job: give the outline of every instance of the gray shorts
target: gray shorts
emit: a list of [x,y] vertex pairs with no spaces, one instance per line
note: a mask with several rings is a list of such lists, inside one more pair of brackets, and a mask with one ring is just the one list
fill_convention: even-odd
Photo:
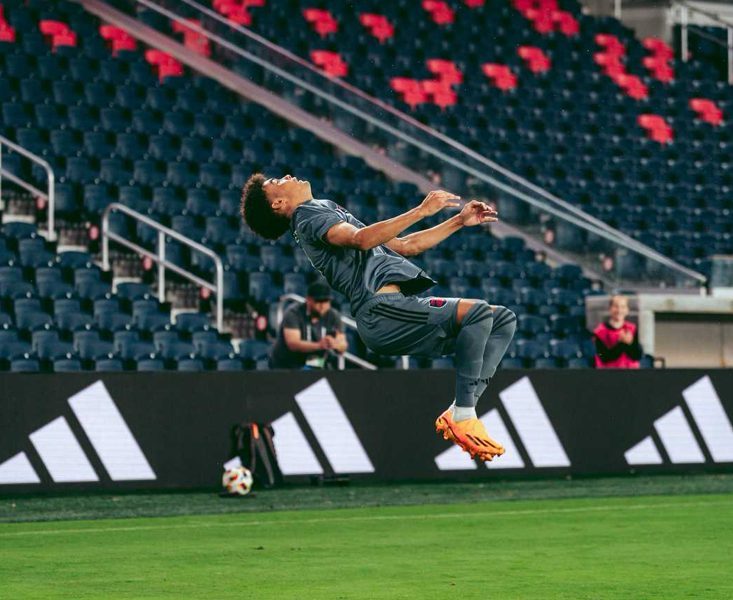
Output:
[[361,307],[356,317],[358,331],[365,344],[372,350],[381,354],[396,356],[401,355],[436,357],[454,353],[456,337],[458,333],[457,312],[459,298],[450,298],[406,296],[399,293],[376,294]]

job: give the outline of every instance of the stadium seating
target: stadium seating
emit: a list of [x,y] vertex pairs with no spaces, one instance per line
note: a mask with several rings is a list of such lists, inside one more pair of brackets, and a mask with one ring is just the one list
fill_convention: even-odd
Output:
[[[151,370],[155,365],[178,370],[216,370],[219,362],[225,370],[246,368],[246,364],[236,353],[229,339],[210,326],[208,316],[200,313],[180,313],[172,319],[168,307],[150,295],[150,287],[144,284],[126,283],[118,285],[115,294],[106,276],[94,263],[91,255],[79,251],[56,252],[53,245],[37,234],[35,227],[26,223],[9,222],[0,229],[0,248],[4,248],[0,270],[0,370],[60,372],[87,370]],[[28,256],[40,257],[44,260],[28,260]]]
[[[412,184],[391,182],[356,157],[343,155],[308,132],[290,126],[263,107],[245,102],[207,77],[190,73],[178,63],[108,27],[73,3],[56,4],[5,2],[5,15],[15,32],[13,41],[0,39],[0,73],[9,84],[3,90],[1,127],[4,135],[27,141],[56,168],[62,220],[97,222],[106,204],[117,200],[215,249],[225,260],[225,303],[236,311],[252,305],[262,312],[285,291],[300,292],[317,276],[308,261],[287,236],[275,243],[262,243],[242,224],[237,210],[241,187],[250,172],[265,169],[270,173],[292,172],[311,180],[316,193],[339,201],[366,222],[393,215],[421,200]],[[172,323],[167,310],[151,298],[147,284],[121,284],[114,294],[89,254],[57,253],[27,223],[7,223],[3,229],[2,258],[10,270],[7,280],[0,275],[0,292],[9,327],[19,334],[2,368],[53,370],[58,359],[58,369],[176,369],[180,370],[258,368],[266,364],[266,344],[245,339],[237,354],[226,352],[228,341],[213,330],[216,339],[194,340],[194,334],[208,326],[197,315]],[[476,294],[535,319],[518,334],[516,345],[525,338],[573,342],[580,350],[573,355],[523,355],[523,365],[530,367],[541,358],[551,358],[557,366],[587,354],[583,299],[592,286],[576,266],[551,267],[537,259],[521,238],[498,238],[476,229],[458,235],[416,259],[440,282],[434,294]],[[202,275],[210,274],[211,262],[168,242],[166,248],[168,258]],[[368,27],[370,45],[381,37],[387,46],[401,33],[397,12],[387,23],[378,19]],[[30,346],[35,329],[55,330],[63,347],[51,347],[49,357],[42,357]],[[111,226],[142,245],[156,243],[154,232],[119,219]],[[451,64],[437,61],[428,66],[432,75],[458,81],[460,75]],[[44,173],[11,160],[3,165],[41,184]],[[66,26],[59,40],[39,32],[40,22],[46,18]],[[545,53],[530,49],[524,58],[539,72],[548,67]],[[48,92],[46,104],[33,103],[39,89]],[[75,338],[82,332],[98,332],[98,340]],[[16,308],[15,299],[38,300]],[[263,19],[271,6],[256,7]],[[328,27],[313,35],[334,36]]]
[[[728,85],[719,79],[718,47],[693,36],[692,54],[702,61],[677,62],[671,47],[654,37],[638,41],[630,30],[613,18],[584,16],[577,0],[488,0],[362,3],[356,11],[351,4],[330,0],[314,3],[304,0],[242,4],[234,12],[230,3],[212,2],[212,6],[227,17],[312,62],[315,66],[407,111],[428,124],[684,264],[706,272],[708,255],[733,252],[733,173],[730,156],[733,132],[726,115],[732,111]],[[150,14],[145,22],[170,32],[170,24]]]

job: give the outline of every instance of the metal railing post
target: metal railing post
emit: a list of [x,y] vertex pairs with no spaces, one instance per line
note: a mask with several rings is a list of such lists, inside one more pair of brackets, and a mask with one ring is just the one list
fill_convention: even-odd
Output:
[[216,308],[217,316],[217,329],[221,330],[223,324],[223,320],[224,308],[223,310],[224,291],[223,264],[220,259],[219,261],[215,262],[216,276],[216,300],[217,310]]
[[614,17],[619,20],[622,18],[622,0],[614,0]]
[[158,235],[158,298],[161,303],[165,302],[165,260],[166,256],[165,249],[165,233],[159,230]]
[[47,215],[48,239],[52,241],[56,240],[55,223],[55,176],[50,167],[46,168],[48,179],[48,200]]
[[34,186],[16,175],[11,173],[7,173],[7,179],[39,197],[45,198],[48,202],[48,231],[47,236],[49,240],[56,240],[55,223],[55,176],[49,163],[37,155],[27,150],[3,136],[0,136],[0,200],[2,197],[2,190],[1,183],[3,176],[1,154],[2,156],[2,148],[6,146],[18,154],[41,166],[46,171],[48,189],[46,193],[39,190]]
[[681,57],[683,62],[687,62],[689,57],[689,49],[688,45],[689,41],[688,37],[689,35],[688,27],[689,17],[689,13],[687,7],[683,5],[680,8],[681,39]]
[[[114,241],[134,251],[143,256],[154,260],[158,266],[158,296],[161,302],[165,301],[165,270],[171,270],[192,282],[213,292],[217,295],[216,308],[216,323],[219,330],[223,329],[223,297],[224,293],[223,278],[223,263],[220,257],[211,249],[191,239],[120,203],[113,203],[105,208],[102,217],[102,259],[104,271],[108,271],[110,267],[109,254],[109,240]],[[167,260],[165,253],[165,240],[167,236],[212,259],[214,263],[216,272],[216,279],[215,283],[205,280],[180,266]],[[151,251],[109,230],[109,218],[112,211],[118,211],[158,231],[158,251]]]
[[102,239],[102,267],[104,271],[109,271],[110,267],[109,258],[109,217],[110,211],[105,209],[102,216],[102,233],[101,231]]
[[727,65],[728,81],[729,85],[733,85],[733,28],[729,27],[727,29]]
[[2,168],[3,158],[3,145],[1,140],[0,143],[0,206],[4,207],[4,204],[2,198],[2,186],[3,172]]

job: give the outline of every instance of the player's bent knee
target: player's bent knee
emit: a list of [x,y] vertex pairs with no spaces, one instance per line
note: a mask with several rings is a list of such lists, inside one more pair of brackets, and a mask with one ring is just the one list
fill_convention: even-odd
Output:
[[509,309],[503,306],[494,306],[494,317],[493,321],[492,334],[499,332],[508,336],[513,336],[517,325],[517,317],[515,313]]
[[486,322],[487,326],[490,326],[490,319],[494,314],[489,304],[483,300],[467,300],[463,299],[459,301],[458,314],[458,321],[462,327],[476,323]]

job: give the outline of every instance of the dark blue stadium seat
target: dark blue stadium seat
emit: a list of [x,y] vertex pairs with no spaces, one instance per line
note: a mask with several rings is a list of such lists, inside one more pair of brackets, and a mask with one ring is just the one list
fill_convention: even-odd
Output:
[[53,371],[57,373],[62,372],[74,372],[81,371],[82,367],[81,362],[77,359],[69,357],[70,358],[65,358],[57,359],[53,361]]
[[238,359],[234,358],[228,358],[217,361],[216,366],[216,371],[242,371],[244,368],[242,361]]
[[33,358],[27,357],[29,358],[19,358],[11,360],[10,365],[10,371],[18,373],[33,373],[41,371],[39,361]]
[[524,367],[524,361],[520,358],[505,356],[501,362],[499,366],[503,369],[520,369]]
[[538,369],[552,369],[556,368],[560,365],[558,361],[554,358],[550,357],[541,357],[534,360],[533,364],[531,366]]
[[535,341],[523,339],[516,340],[516,356],[523,359],[535,360],[546,355],[547,350],[543,345]]
[[165,370],[165,366],[164,362],[160,359],[154,358],[143,358],[136,361],[136,370],[142,372],[152,372],[161,371]]
[[122,361],[116,358],[103,358],[95,361],[94,370],[100,372],[116,372],[123,371],[124,367]]
[[176,367],[178,371],[187,372],[199,372],[204,371],[204,367],[203,363],[200,359],[194,358],[186,358],[178,360]]
[[269,344],[263,341],[254,339],[245,339],[240,343],[239,350],[239,354],[242,358],[247,359],[258,360],[267,357],[269,350]]
[[116,293],[121,299],[132,300],[138,299],[150,294],[151,290],[150,286],[146,284],[130,282],[127,282],[117,285]]

